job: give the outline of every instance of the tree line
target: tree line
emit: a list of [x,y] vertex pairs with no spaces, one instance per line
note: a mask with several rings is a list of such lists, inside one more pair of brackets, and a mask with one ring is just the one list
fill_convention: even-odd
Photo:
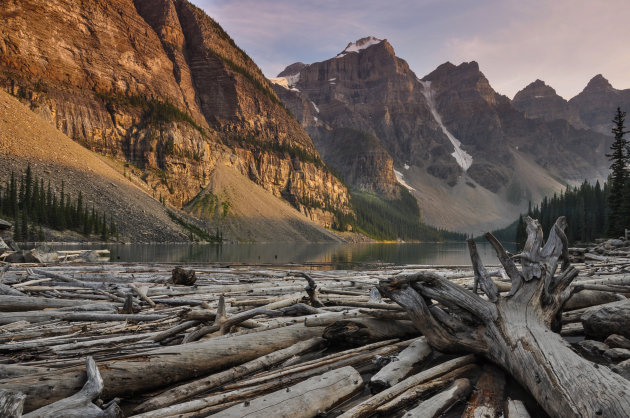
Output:
[[[544,232],[548,233],[556,220],[560,216],[566,216],[568,225],[565,231],[569,244],[577,241],[588,242],[596,238],[606,235],[607,221],[607,209],[606,198],[609,192],[607,183],[602,187],[599,182],[594,185],[585,182],[577,188],[569,186],[559,194],[554,194],[552,198],[545,197],[539,205],[529,207],[527,215],[539,220]],[[517,223],[515,240],[519,247],[523,246],[527,237],[524,215],[520,215]]]
[[[529,216],[540,221],[543,231],[549,231],[556,219],[560,216],[566,216],[568,224],[566,233],[569,244],[578,241],[589,242],[596,238],[606,236],[613,238],[618,238],[624,234],[625,229],[630,229],[630,143],[625,137],[625,113],[618,107],[613,120],[613,127],[612,131],[614,138],[610,152],[607,156],[611,162],[610,168],[611,172],[607,180],[602,187],[598,181],[594,186],[585,181],[580,187],[571,187],[567,186],[566,190],[549,198],[545,197],[539,205],[532,208],[531,203],[528,212]],[[525,222],[522,214],[517,221],[515,242],[522,248],[526,239]]]
[[0,214],[14,221],[13,233],[15,241],[45,241],[44,227],[60,231],[71,230],[87,236],[94,234],[99,235],[102,240],[106,241],[112,238],[118,239],[119,230],[111,215],[108,221],[105,214],[98,213],[93,206],[89,209],[80,191],[75,199],[65,191],[65,184],[63,180],[59,195],[54,191],[49,180],[45,186],[44,179],[34,175],[29,164],[21,175],[17,176],[12,172],[6,187],[0,186]]

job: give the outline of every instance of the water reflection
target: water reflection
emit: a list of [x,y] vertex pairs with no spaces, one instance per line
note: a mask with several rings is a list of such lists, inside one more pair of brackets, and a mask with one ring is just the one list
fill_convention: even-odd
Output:
[[[315,244],[293,243],[277,243],[273,244],[205,245],[193,244],[100,244],[93,247],[110,249],[111,261],[130,262],[172,262],[176,263],[197,262],[252,263],[281,264],[330,264],[340,268],[354,268],[362,264],[386,263],[390,264],[469,265],[470,261],[466,243],[382,244]],[[478,243],[478,250],[483,261],[489,264],[496,264],[497,260],[491,246],[486,243]],[[86,245],[55,245],[53,249],[60,250],[86,248]],[[513,246],[507,246],[508,251],[514,251]]]

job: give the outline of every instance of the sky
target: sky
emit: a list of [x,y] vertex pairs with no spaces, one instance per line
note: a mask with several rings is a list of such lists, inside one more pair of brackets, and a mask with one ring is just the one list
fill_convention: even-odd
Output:
[[630,88],[630,0],[624,0],[377,0],[327,0],[313,1],[291,0],[192,0],[220,24],[235,41],[258,65],[266,76],[274,77],[288,65],[295,62],[313,63],[331,58],[343,50],[348,43],[369,35],[388,40],[394,48],[397,56],[406,60],[414,72],[421,78],[446,61],[457,64],[475,60],[497,92],[512,98],[516,92],[537,79],[543,80],[565,98],[569,99],[579,93],[593,76],[601,73],[617,89]]

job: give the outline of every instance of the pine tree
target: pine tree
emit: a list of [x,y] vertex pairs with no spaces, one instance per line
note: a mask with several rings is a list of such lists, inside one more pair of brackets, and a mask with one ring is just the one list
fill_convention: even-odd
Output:
[[22,218],[21,232],[21,236],[23,241],[28,241],[29,239],[28,215],[25,210],[23,210],[21,220]]
[[16,241],[22,241],[22,233],[19,220],[16,215],[13,229],[13,239]]
[[18,203],[17,184],[14,173],[11,171],[11,175],[9,187],[10,188],[9,193],[9,202],[7,203],[10,209],[10,214],[17,223],[18,209]]
[[29,163],[24,176],[24,200],[23,209],[29,210],[31,206],[32,202],[32,184],[33,182],[32,171]]
[[624,185],[628,180],[627,168],[629,161],[628,152],[629,142],[623,137],[627,132],[624,127],[625,115],[627,114],[618,107],[613,122],[614,126],[612,130],[614,138],[611,148],[611,153],[606,155],[611,161],[609,181],[610,193],[608,197],[608,201],[609,213],[607,234],[611,237],[619,237],[624,231],[624,229],[623,198]]

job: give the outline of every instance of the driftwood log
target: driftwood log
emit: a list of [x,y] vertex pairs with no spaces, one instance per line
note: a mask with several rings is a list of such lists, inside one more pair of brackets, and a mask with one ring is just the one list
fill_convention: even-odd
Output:
[[8,390],[0,389],[0,416],[6,418],[20,418],[22,415],[23,407],[26,396],[22,393]]
[[316,416],[323,413],[337,403],[348,398],[354,393],[361,388],[363,383],[360,374],[352,367],[348,366],[316,376],[292,386],[255,399],[250,402],[240,403],[213,416],[220,418],[234,418],[264,416],[282,418],[305,417]]
[[[309,328],[299,324],[276,329],[227,338],[215,339],[171,347],[165,347],[117,360],[99,362],[100,373],[104,382],[103,397],[109,399],[118,396],[126,396],[168,384],[201,376],[223,368],[247,362],[261,356],[322,334],[323,328],[317,327]],[[24,410],[28,412],[76,393],[82,386],[85,381],[85,371],[77,367],[44,374],[31,374],[3,380],[2,384],[27,395]]]
[[441,415],[449,410],[453,406],[468,396],[471,391],[471,384],[469,380],[465,378],[458,379],[447,389],[422,402],[415,408],[411,410],[404,415],[404,418],[411,418],[420,417],[433,418]]
[[[561,216],[553,226],[547,242],[543,244],[543,233],[539,222],[528,217],[526,221],[528,237],[523,251],[519,256],[522,266],[521,272],[517,268],[513,259],[491,233],[486,235],[513,284],[508,296],[501,296],[478,256],[473,241],[469,241],[472,262],[479,285],[486,295],[487,299],[468,291],[437,274],[424,272],[402,274],[380,282],[378,287],[382,294],[389,297],[402,306],[433,347],[446,352],[472,352],[482,355],[506,370],[528,390],[551,417],[630,417],[630,387],[627,380],[605,367],[600,367],[576,354],[559,334],[562,307],[571,295],[571,283],[578,274],[577,270],[569,265],[565,232],[566,220]],[[558,276],[556,272],[560,260],[562,264]]]
[[93,403],[99,396],[103,390],[104,384],[95,362],[91,357],[87,357],[86,364],[87,381],[79,392],[67,398],[58,401],[43,407],[23,416],[25,418],[73,417],[96,418],[117,418],[123,416],[122,412],[118,406],[116,400],[109,403],[102,409],[97,406]]
[[423,336],[415,341],[408,347],[401,352],[396,356],[392,358],[391,362],[386,365],[377,373],[371,378],[370,383],[371,388],[377,392],[394,385],[404,379],[413,369],[415,365],[423,361],[432,354],[432,349]]

